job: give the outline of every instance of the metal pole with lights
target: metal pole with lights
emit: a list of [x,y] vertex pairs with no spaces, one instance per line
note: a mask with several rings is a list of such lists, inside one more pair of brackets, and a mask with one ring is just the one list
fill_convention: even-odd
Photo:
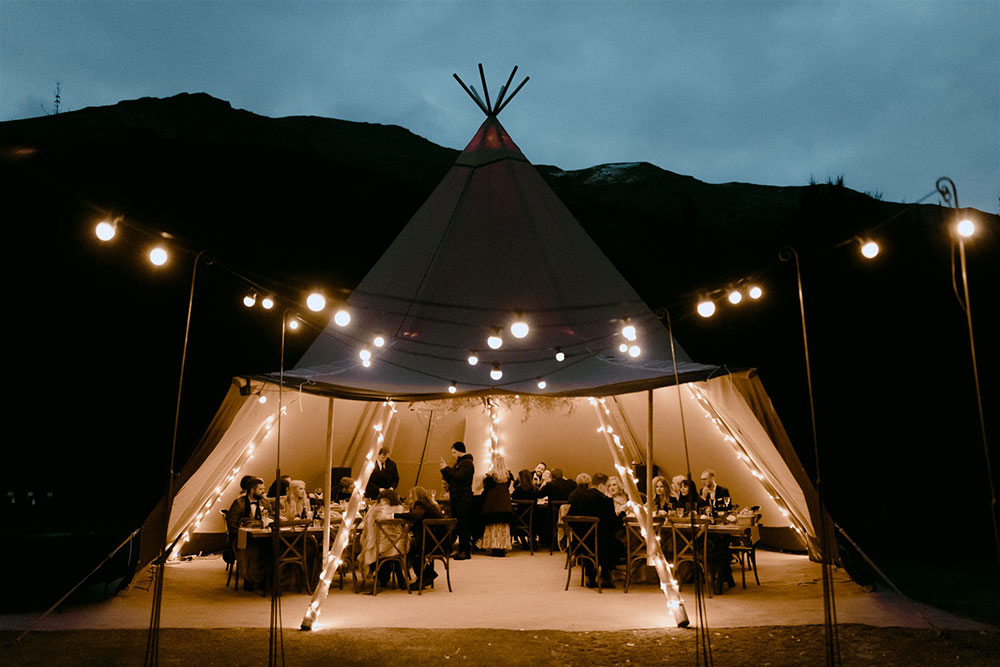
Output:
[[[990,494],[990,504],[997,560],[1000,565],[1000,524],[998,524],[998,504],[993,477],[985,423],[972,321],[965,250],[965,239],[970,238],[975,232],[975,225],[970,219],[962,219],[950,230],[952,241],[952,263],[954,259],[954,244],[957,239],[963,292],[961,297],[954,283],[955,276],[954,263],[952,267],[952,283],[961,307],[965,314],[968,331],[973,375],[981,435],[986,465],[986,471]],[[957,218],[960,212],[956,186],[949,177],[940,177],[936,183],[936,188],[946,203],[951,205]]]
[[786,246],[779,251],[779,259],[783,262],[794,261],[796,274],[806,373],[809,407],[816,475],[816,486],[819,504],[819,533],[824,605],[824,620],[826,659],[827,665],[840,665],[839,641],[837,626],[833,579],[833,566],[830,542],[826,524],[826,509],[820,462],[811,373],[811,365],[808,344],[800,263],[797,252],[792,246]]

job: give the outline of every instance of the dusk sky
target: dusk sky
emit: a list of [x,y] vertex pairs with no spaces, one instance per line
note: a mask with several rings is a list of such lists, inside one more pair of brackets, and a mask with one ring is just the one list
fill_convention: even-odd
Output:
[[204,92],[265,116],[312,115],[400,125],[439,144],[461,149],[471,137],[483,117],[450,76],[455,72],[479,89],[476,63],[483,62],[493,96],[515,64],[532,79],[500,118],[530,161],[573,170],[603,163],[644,161],[712,183],[738,181],[773,185],[801,185],[842,175],[848,188],[882,193],[888,201],[912,201],[932,191],[938,176],[950,176],[957,184],[960,204],[997,213],[1000,194],[1000,4],[997,0],[796,2],[323,2],[0,2],[0,121],[36,116],[52,109],[55,81],[61,82],[63,112],[145,96],[164,97],[183,92]]

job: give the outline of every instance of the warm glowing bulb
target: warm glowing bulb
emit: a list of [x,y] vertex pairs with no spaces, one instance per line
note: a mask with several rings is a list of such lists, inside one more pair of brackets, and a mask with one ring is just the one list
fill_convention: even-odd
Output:
[[457,391],[457,387],[453,382],[448,388],[448,392],[452,394],[456,393]]
[[964,219],[959,222],[956,229],[959,235],[966,238],[971,237],[975,232],[975,225],[970,219]]
[[289,329],[293,330],[297,330],[299,327],[299,321],[296,319],[291,319],[288,321],[288,325]]
[[152,249],[149,254],[149,259],[151,263],[157,266],[162,266],[167,262],[168,254],[164,248],[157,246]]
[[338,326],[345,327],[350,323],[351,319],[350,313],[346,310],[342,309],[337,311],[334,317],[334,321]]
[[733,290],[729,293],[728,298],[729,302],[734,305],[739,304],[742,300],[742,294],[737,290]]
[[879,248],[878,244],[874,241],[870,240],[862,244],[861,251],[862,255],[866,258],[871,259],[877,256],[879,252]]
[[538,388],[540,389],[544,389],[547,387],[547,383],[544,379],[540,379],[537,384]]
[[495,334],[488,337],[487,341],[488,345],[491,349],[499,349],[503,343],[502,338],[498,335]]
[[106,221],[102,221],[97,224],[95,231],[96,235],[99,240],[107,242],[114,238],[116,231],[114,224]]
[[262,299],[261,304],[264,309],[269,310],[273,308],[274,302],[273,298],[268,296]]
[[385,340],[383,336],[376,336],[373,340],[373,344],[377,347],[382,348],[385,344]]
[[758,286],[753,286],[749,289],[748,293],[751,299],[755,300],[759,299],[762,295],[762,289]]
[[705,318],[710,317],[716,312],[716,307],[713,301],[705,300],[698,303],[697,308],[698,314]]
[[565,353],[558,349],[555,355],[555,359],[560,362],[564,361],[565,357],[566,357]]
[[629,346],[625,343],[621,343],[619,346],[619,352],[624,353],[629,349]]
[[495,365],[493,369],[490,372],[490,377],[494,380],[499,380],[503,377],[503,373],[499,366],[500,365]]
[[521,319],[511,324],[510,331],[515,338],[523,338],[527,336],[529,332],[529,325]]
[[243,297],[243,304],[248,308],[252,308],[256,303],[256,299],[257,297],[256,293],[252,292]]
[[370,359],[366,359],[362,361],[362,365],[366,368],[371,367],[372,363]]
[[261,404],[265,404],[268,400],[266,396],[262,394],[262,395],[259,396],[258,402]]
[[627,340],[632,341],[636,340],[637,334],[635,326],[630,324],[628,324],[622,327],[621,333]]
[[363,349],[359,351],[359,356],[362,361],[367,361],[371,359],[372,353],[367,349]]
[[634,358],[638,357],[641,353],[641,349],[638,345],[634,345],[628,348],[628,352],[629,356]]
[[318,292],[314,292],[309,294],[306,300],[306,304],[309,309],[314,312],[320,312],[326,307],[326,300],[324,296]]
[[469,354],[468,361],[469,365],[474,366],[478,364],[479,360],[478,356],[474,353]]

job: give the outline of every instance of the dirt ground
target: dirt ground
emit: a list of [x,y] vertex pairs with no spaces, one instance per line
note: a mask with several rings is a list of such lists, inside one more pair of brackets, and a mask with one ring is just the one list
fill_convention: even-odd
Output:
[[[286,665],[438,665],[459,663],[517,665],[695,665],[696,631],[678,629],[601,632],[375,629],[371,630],[324,630],[310,633],[292,630],[283,633]],[[1000,665],[1000,632],[946,631],[849,625],[839,627],[843,665]],[[0,665],[133,665],[142,663],[147,632],[136,630],[34,632],[14,646],[15,633],[3,632]],[[711,650],[716,665],[820,665],[824,663],[822,626],[729,628],[711,632]],[[161,635],[160,663],[164,665],[261,665],[267,662],[268,633],[267,629],[164,629]]]

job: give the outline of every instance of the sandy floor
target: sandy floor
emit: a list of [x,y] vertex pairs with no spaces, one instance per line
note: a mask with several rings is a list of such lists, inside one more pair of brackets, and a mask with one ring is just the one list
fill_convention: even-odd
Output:
[[[315,629],[319,631],[354,628],[487,628],[509,630],[606,631],[675,628],[661,592],[653,584],[637,584],[625,595],[622,587],[601,593],[581,587],[578,570],[574,574],[568,591],[564,591],[566,576],[563,555],[545,552],[534,555],[518,551],[500,559],[483,556],[452,564],[452,594],[440,576],[436,588],[419,596],[394,589],[374,596],[354,594],[348,580],[342,592],[335,581]],[[714,629],[749,627],[823,625],[819,566],[802,556],[761,551],[757,560],[762,585],[757,586],[750,576],[747,589],[741,589],[739,570],[735,572],[737,587],[706,601],[708,624]],[[163,628],[268,628],[270,601],[258,594],[226,589],[224,564],[217,556],[168,565],[161,619]],[[839,623],[908,628],[996,631],[990,626],[968,620],[888,592],[870,592],[852,583],[840,572],[835,580]],[[134,587],[118,596],[98,603],[67,608],[36,624],[37,630],[74,630],[147,629],[152,593]],[[288,592],[282,598],[283,626],[297,629],[310,597]],[[0,616],[0,631],[24,630],[39,621],[36,614]],[[695,614],[692,587],[686,584],[681,590],[694,626]]]

